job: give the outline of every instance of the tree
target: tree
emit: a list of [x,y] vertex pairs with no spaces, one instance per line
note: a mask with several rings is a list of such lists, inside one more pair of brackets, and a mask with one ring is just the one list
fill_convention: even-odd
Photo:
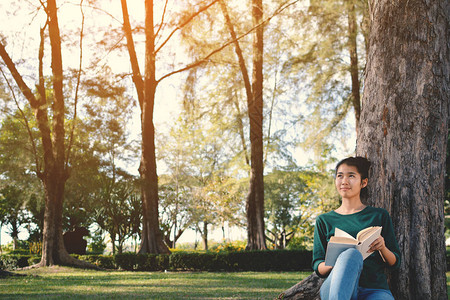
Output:
[[159,189],[160,197],[160,225],[164,238],[165,243],[173,248],[176,248],[176,243],[186,229],[188,229],[192,222],[192,189],[188,183],[184,182],[180,179],[176,178],[177,174],[175,174],[175,180],[169,176],[160,175],[160,185]]
[[[87,263],[79,261],[70,256],[65,249],[62,236],[62,219],[65,183],[69,177],[69,164],[70,142],[66,144],[65,109],[66,104],[64,92],[61,41],[61,35],[58,20],[56,0],[49,0],[45,3],[41,2],[47,17],[45,25],[41,29],[41,36],[39,51],[39,69],[37,89],[37,94],[28,86],[6,49],[4,40],[0,44],[0,55],[22,94],[28,102],[34,113],[41,137],[42,153],[42,166],[38,159],[37,151],[33,143],[33,149],[36,159],[36,172],[44,187],[46,202],[44,216],[42,254],[41,262],[36,266],[47,266],[57,264],[65,264],[93,266]],[[51,95],[47,95],[47,89],[44,74],[44,57],[45,31],[48,27],[51,55],[52,84]]]
[[264,185],[263,174],[264,170],[263,155],[263,49],[263,36],[264,32],[263,19],[263,8],[261,0],[253,0],[251,4],[252,6],[252,18],[255,29],[253,44],[253,72],[251,80],[246,66],[244,57],[232,23],[229,16],[225,2],[221,1],[221,7],[229,32],[234,43],[235,50],[244,82],[246,92],[250,130],[250,163],[251,167],[250,178],[250,185],[246,203],[247,223],[247,250],[266,249],[265,236],[264,213]]
[[113,255],[114,254],[123,252],[124,243],[129,237],[140,233],[141,213],[140,199],[137,195],[137,185],[128,178],[123,178],[114,180],[104,175],[100,193],[96,198],[97,204],[94,210],[94,219],[101,229],[109,233],[111,239]]
[[10,186],[3,187],[0,191],[0,210],[4,212],[4,216],[5,224],[9,225],[10,232],[9,233],[13,240],[13,250],[17,249],[18,236],[20,229],[21,225],[25,223],[26,217],[24,208],[25,206],[24,191],[17,188],[17,187],[8,185]]
[[[372,162],[369,204],[385,208],[390,212],[402,254],[401,269],[390,277],[390,285],[396,299],[447,299],[443,200],[445,163],[449,118],[449,60],[450,56],[448,42],[450,33],[448,26],[450,19],[447,0],[429,2],[419,1],[369,1],[371,23],[359,136],[357,142],[357,154],[368,157]],[[302,298],[301,289],[314,292],[316,296],[321,282],[314,275],[283,293],[287,299],[314,299],[312,295]]]
[[289,170],[275,170],[265,176],[265,215],[267,227],[267,238],[276,249],[284,249],[295,235],[301,235],[302,240],[305,241],[310,245],[313,238],[313,226],[312,224],[315,216],[323,211],[329,210],[328,207],[337,207],[338,198],[334,186],[334,181],[331,174],[309,170],[303,170],[299,168]]
[[448,1],[438,0],[433,2],[417,0],[413,1],[370,1],[370,41],[365,80],[360,132],[357,142],[357,154],[365,156],[372,161],[370,193],[370,204],[388,209],[391,215],[402,254],[401,269],[390,278],[391,288],[396,299],[447,299],[443,200],[446,151],[449,123],[450,50],[448,42],[450,38]]
[[[143,209],[143,226],[140,253],[170,253],[163,240],[159,225],[159,213],[158,179],[156,167],[155,131],[153,116],[156,89],[161,80],[183,71],[191,69],[206,62],[208,58],[220,50],[213,51],[205,57],[185,66],[167,73],[158,79],[156,75],[157,67],[157,57],[176,32],[188,24],[197,16],[219,0],[214,0],[197,8],[195,12],[187,15],[182,15],[176,27],[164,38],[162,34],[167,24],[165,20],[166,15],[167,1],[164,7],[161,18],[161,23],[155,27],[154,10],[154,1],[150,0],[145,0],[145,23],[144,27],[145,37],[145,67],[144,76],[141,75],[130,23],[126,0],[121,0],[123,18],[124,22],[123,27],[127,42],[127,47],[133,74],[132,75],[141,110],[142,137],[141,150],[141,160],[139,170],[141,176]],[[162,42],[158,44],[158,38],[162,38]]]
[[330,137],[342,139],[345,148],[345,142],[350,134],[348,123],[348,118],[353,109],[352,124],[354,118],[356,133],[358,133],[361,106],[360,91],[365,62],[365,47],[366,33],[364,17],[367,13],[367,1],[353,0],[340,1],[328,0],[312,0],[307,9],[302,9],[288,17],[293,17],[300,22],[300,28],[292,38],[296,43],[296,49],[285,64],[283,71],[294,75],[302,89],[305,100],[304,118],[299,118],[302,126],[303,139],[302,146],[306,149],[314,149],[316,156],[323,151],[324,147],[335,146],[336,142],[330,142]]

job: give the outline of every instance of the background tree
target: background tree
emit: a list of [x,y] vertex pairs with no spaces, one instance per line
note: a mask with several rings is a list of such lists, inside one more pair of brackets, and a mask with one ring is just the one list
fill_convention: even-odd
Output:
[[177,179],[173,180],[171,176],[163,175],[159,177],[160,209],[160,225],[164,238],[165,243],[172,248],[176,248],[176,242],[181,236],[190,226],[192,222],[193,206],[192,188],[188,186],[188,182]]
[[334,186],[334,177],[328,172],[322,172],[314,170],[303,169],[298,168],[283,170],[275,170],[265,176],[266,196],[265,214],[267,227],[267,238],[275,248],[283,249],[290,244],[291,239],[296,240],[296,246],[301,246],[305,248],[311,248],[313,239],[313,223],[316,216],[324,211],[328,211],[338,207],[339,203],[339,199]]
[[0,191],[0,205],[4,214],[5,225],[9,225],[9,234],[13,240],[13,250],[17,250],[18,237],[20,230],[21,225],[26,223],[25,200],[25,192],[21,190],[14,186],[4,186]]
[[[127,47],[133,74],[133,79],[141,109],[142,139],[140,171],[142,187],[143,215],[143,226],[140,253],[170,253],[163,240],[159,225],[158,197],[158,179],[156,168],[155,131],[153,120],[153,115],[156,89],[159,83],[164,79],[182,71],[187,70],[203,63],[207,59],[202,59],[163,75],[158,80],[156,74],[158,61],[157,57],[176,32],[190,22],[194,18],[218,1],[214,0],[209,3],[192,6],[192,11],[196,12],[183,15],[176,22],[177,26],[169,28],[168,33],[165,25],[169,24],[165,19],[167,15],[167,1],[161,13],[161,23],[155,28],[154,0],[145,0],[145,23],[144,27],[145,37],[145,67],[144,76],[141,75],[133,38],[126,0],[122,0],[123,27],[127,42]],[[167,33],[165,37],[162,33]],[[162,42],[158,44],[160,38]]]
[[366,19],[364,18],[368,13],[366,0],[337,1],[319,0],[314,0],[305,8],[301,7],[285,18],[294,18],[301,24],[296,36],[291,36],[296,50],[289,54],[289,59],[284,63],[282,72],[293,75],[305,97],[303,113],[298,119],[301,124],[302,132],[302,145],[304,149],[313,149],[319,161],[322,151],[330,146],[337,147],[335,140],[341,141],[345,149],[349,144],[347,140],[351,139],[353,126],[358,131],[361,106],[360,92],[365,63],[366,46]]
[[369,204],[385,208],[390,212],[402,254],[400,269],[390,280],[395,299],[447,299],[445,274],[446,268],[444,228],[444,178],[449,119],[450,51],[448,42],[450,37],[448,1],[418,1],[412,1],[370,1],[370,42],[363,100],[360,133],[357,143],[357,154],[370,158],[372,165]]
[[[65,99],[63,85],[63,77],[61,39],[57,13],[57,8],[55,0],[49,0],[45,3],[41,3],[47,15],[47,20],[41,31],[41,42],[39,50],[39,79],[37,96],[27,85],[7,51],[3,40],[0,44],[0,54],[21,92],[31,106],[36,117],[36,122],[41,135],[43,154],[42,170],[39,163],[36,167],[36,173],[42,181],[45,190],[46,200],[44,219],[42,260],[38,265],[45,266],[56,264],[83,264],[70,256],[65,249],[62,237],[62,214],[65,182],[69,176],[68,168],[67,151],[65,140]],[[43,62],[45,38],[44,31],[47,27],[49,31],[51,53],[52,87],[52,95],[47,97],[43,71]],[[51,118],[48,117],[51,111]]]
[[101,229],[109,233],[111,241],[113,254],[122,253],[124,249],[124,244],[126,240],[136,234],[140,234],[141,214],[140,198],[137,195],[138,190],[133,182],[129,178],[117,179],[113,181],[109,178],[105,177],[102,187],[102,192],[96,199],[98,204],[95,209],[94,216],[96,222]]

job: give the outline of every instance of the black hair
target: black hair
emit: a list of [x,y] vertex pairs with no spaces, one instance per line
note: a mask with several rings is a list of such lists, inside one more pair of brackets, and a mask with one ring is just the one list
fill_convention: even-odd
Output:
[[[335,176],[340,166],[344,164],[350,166],[356,167],[357,170],[360,175],[362,180],[364,179],[368,179],[369,175],[369,171],[371,164],[369,160],[364,157],[358,156],[354,157],[349,157],[342,160],[336,165],[335,172]],[[362,189],[360,194],[362,199],[367,199],[368,195],[368,194],[367,186]]]

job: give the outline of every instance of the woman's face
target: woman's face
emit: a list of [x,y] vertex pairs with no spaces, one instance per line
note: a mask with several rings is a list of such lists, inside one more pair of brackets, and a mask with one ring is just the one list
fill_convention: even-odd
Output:
[[355,166],[350,166],[345,164],[341,164],[337,170],[335,184],[338,192],[341,196],[343,198],[351,199],[356,197],[359,198],[361,189],[367,185],[368,180],[366,179],[362,180],[360,174]]

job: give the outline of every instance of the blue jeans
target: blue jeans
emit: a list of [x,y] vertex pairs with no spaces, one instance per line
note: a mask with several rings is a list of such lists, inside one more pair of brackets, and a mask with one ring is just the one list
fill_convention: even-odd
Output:
[[336,262],[336,263],[328,277],[324,282],[320,290],[320,295],[322,300],[393,300],[394,298],[389,290],[381,289],[372,289],[360,287],[358,285],[360,276],[363,266],[363,260],[362,256],[358,250],[351,248],[340,254]]

